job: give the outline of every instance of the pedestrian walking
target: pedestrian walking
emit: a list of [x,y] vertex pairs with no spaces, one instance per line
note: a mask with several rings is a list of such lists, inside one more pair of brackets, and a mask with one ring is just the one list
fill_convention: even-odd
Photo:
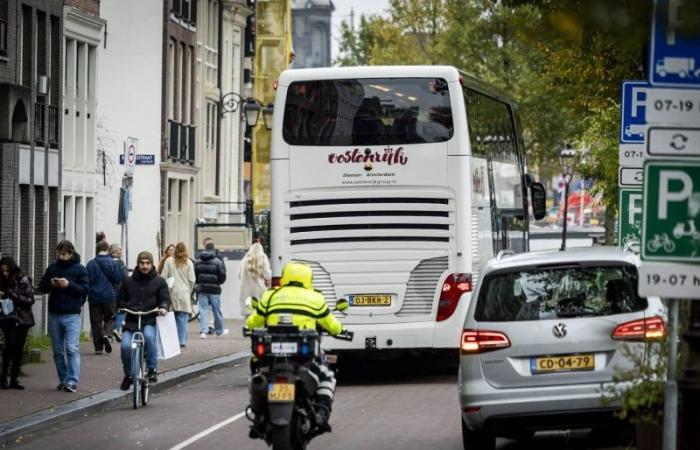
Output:
[[[137,255],[137,268],[130,277],[124,280],[117,301],[117,308],[126,308],[136,312],[144,312],[159,308],[158,314],[164,316],[170,307],[170,295],[166,281],[157,272],[153,264],[153,257],[150,252],[142,251]],[[156,312],[142,317],[142,329],[145,341],[147,376],[150,382],[157,382],[157,355]],[[124,325],[121,346],[121,357],[125,376],[120,386],[121,390],[128,390],[133,381],[131,377],[131,344],[134,332],[138,329],[138,318],[127,313]]]
[[166,259],[173,257],[175,253],[175,245],[171,244],[169,244],[166,248],[158,263],[157,270],[158,274],[162,274],[162,273]]
[[109,254],[109,245],[107,241],[103,240],[96,245],[97,256],[86,264],[89,277],[89,291],[88,295],[90,322],[95,354],[102,354],[103,350],[110,354],[112,350],[110,339],[112,335],[115,321],[114,317],[116,313],[116,298],[117,294],[114,289],[114,285],[123,282],[123,274],[118,265]]
[[[108,252],[121,271],[122,275],[122,281],[113,285],[114,291],[117,296],[120,291],[123,280],[128,277],[128,270],[123,260],[121,259],[123,255],[123,250],[120,244],[114,243],[110,245]],[[117,342],[121,342],[121,334],[123,323],[124,323],[125,313],[116,311],[114,327],[112,335]]]
[[170,288],[170,294],[172,309],[174,310],[180,347],[186,347],[188,336],[188,332],[187,328],[190,315],[192,312],[191,295],[195,285],[196,278],[195,276],[194,265],[189,257],[188,251],[184,243],[180,242],[175,246],[175,252],[173,257],[166,259],[162,275],[166,280]]
[[97,232],[96,233],[96,244],[100,243],[101,241],[105,241],[107,240],[106,235],[104,231],[99,231]]
[[[35,323],[31,307],[35,303],[31,277],[23,275],[16,263],[11,257],[3,257],[0,261],[0,298],[3,302],[3,307],[0,311],[0,324],[4,337],[5,342],[2,359],[2,369],[0,383],[2,389],[9,389],[25,390],[24,386],[19,383],[18,378],[26,338],[29,330]],[[9,385],[6,379],[10,374]]]
[[70,241],[64,240],[57,245],[57,260],[49,265],[40,282],[39,291],[49,294],[48,307],[48,330],[52,343],[53,355],[59,380],[58,390],[63,390],[67,392],[76,392],[79,380],[80,368],[79,338],[80,332],[80,316],[82,308],[89,290],[89,279],[87,269],[80,262],[80,257]]
[[198,303],[200,310],[200,338],[205,339],[208,331],[208,315],[210,307],[213,313],[215,333],[218,336],[225,335],[229,333],[228,329],[223,328],[223,315],[221,309],[220,297],[221,293],[221,285],[226,281],[226,270],[223,261],[218,257],[213,240],[207,239],[205,246],[205,250],[201,252],[195,264],[195,271],[197,287],[197,293]]
[[262,298],[263,293],[270,287],[271,275],[270,264],[262,246],[259,242],[254,242],[241,261],[239,273],[239,278],[241,281],[241,289],[239,299],[240,314],[244,317],[250,313],[246,308],[245,301],[249,296],[258,299]]

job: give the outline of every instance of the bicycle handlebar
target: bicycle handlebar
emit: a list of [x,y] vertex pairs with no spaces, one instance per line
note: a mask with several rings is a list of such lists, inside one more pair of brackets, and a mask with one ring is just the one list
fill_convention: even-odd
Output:
[[162,308],[158,307],[152,310],[148,311],[139,312],[130,310],[126,308],[121,308],[117,311],[122,312],[126,312],[126,313],[138,316],[142,316],[158,312],[158,311]]

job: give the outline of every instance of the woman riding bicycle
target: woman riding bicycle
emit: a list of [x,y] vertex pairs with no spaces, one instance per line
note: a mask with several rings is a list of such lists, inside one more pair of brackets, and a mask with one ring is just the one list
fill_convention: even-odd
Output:
[[[158,274],[153,265],[153,255],[149,252],[144,251],[138,254],[137,263],[137,268],[130,277],[124,280],[117,301],[117,309],[124,308],[138,312],[143,312],[159,308],[158,314],[165,315],[170,307],[170,295],[166,281]],[[155,314],[142,317],[142,325],[145,341],[148,378],[151,382],[157,382],[157,364],[156,323]],[[123,335],[121,345],[121,357],[125,376],[120,386],[121,390],[128,390],[132,383],[131,372],[131,345],[133,334],[137,330],[138,324],[137,318],[128,313],[123,328]]]

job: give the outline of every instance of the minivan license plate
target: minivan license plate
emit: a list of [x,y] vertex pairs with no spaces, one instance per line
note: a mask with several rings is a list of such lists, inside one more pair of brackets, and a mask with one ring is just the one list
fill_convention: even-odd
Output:
[[270,383],[268,386],[268,401],[273,402],[283,402],[294,401],[295,393],[295,385],[290,383]]
[[595,359],[593,354],[578,354],[574,355],[565,355],[541,357],[537,357],[531,358],[531,374],[537,374],[560,372],[587,371],[595,370]]
[[391,306],[391,295],[351,295],[349,297],[350,305],[355,306]]

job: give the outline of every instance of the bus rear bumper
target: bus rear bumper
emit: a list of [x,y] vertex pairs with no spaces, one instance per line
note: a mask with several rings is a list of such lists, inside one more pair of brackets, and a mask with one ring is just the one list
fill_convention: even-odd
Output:
[[354,338],[352,342],[338,340],[328,337],[323,340],[322,347],[329,350],[379,350],[402,349],[434,348],[435,325],[434,321],[388,324],[347,324],[347,329],[354,332]]

